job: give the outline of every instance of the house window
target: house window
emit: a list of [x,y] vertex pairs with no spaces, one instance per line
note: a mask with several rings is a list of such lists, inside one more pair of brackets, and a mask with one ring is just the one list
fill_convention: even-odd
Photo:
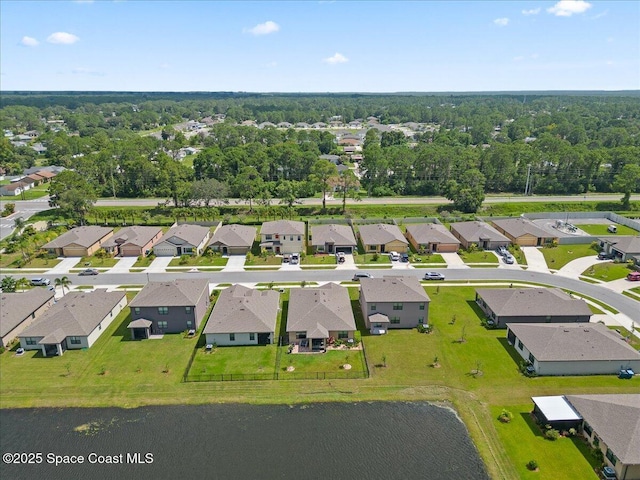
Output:
[[418,322],[419,324],[423,324],[425,323],[424,320],[425,320],[424,317],[420,317],[418,318]]
[[265,235],[265,239],[268,240],[272,240],[272,235]]
[[598,446],[599,448],[599,439],[597,435],[595,437],[594,435],[593,442],[593,446],[597,448]]
[[606,453],[606,457],[611,463],[611,464],[615,466],[617,462],[618,459],[617,458],[609,448],[608,447]]
[[296,339],[306,339],[306,331],[304,332],[296,332]]
[[166,321],[158,321],[157,324],[159,329],[164,329],[168,328],[168,322]]
[[229,336],[229,340],[233,342],[234,340],[235,342],[235,333],[230,333]]
[[589,437],[589,439],[592,435],[593,431],[589,424],[586,422],[584,422],[583,426],[583,430]]
[[255,333],[250,333],[249,335],[249,339],[250,341],[254,341],[255,339]]
[[545,321],[547,322],[545,323],[550,323],[551,321],[551,316],[549,315],[547,315]]
[[298,237],[298,241],[301,241],[301,237],[300,234]]
[[520,340],[518,340],[518,349],[522,350],[523,348],[523,342]]
[[290,241],[294,241],[294,237],[292,234],[290,237]]
[[35,319],[35,312],[31,314],[31,318],[34,319]]
[[339,331],[338,334],[338,339],[348,339],[349,337],[348,331]]
[[400,318],[398,317],[391,317],[390,319],[390,323],[393,324],[399,324],[400,322]]
[[372,311],[376,311],[376,304],[372,304],[370,307],[371,312]]
[[419,310],[425,310],[425,304],[423,303],[419,305]]
[[192,310],[192,307],[190,306],[186,306],[185,308],[185,312],[186,314],[190,314]]
[[367,248],[369,251],[373,251],[376,250],[376,245],[368,245]]
[[403,303],[394,303],[393,306],[393,310],[403,310]]
[[528,358],[530,363],[533,364],[534,364],[535,360],[535,357],[530,353]]
[[135,314],[140,314],[140,309],[139,307],[135,307],[134,310]]
[[25,340],[25,344],[28,345],[36,345],[37,343],[37,339],[32,337],[26,337]]
[[74,336],[70,336],[72,337],[68,337],[70,345],[79,345],[81,344],[81,340],[80,337]]
[[161,315],[167,315],[168,313],[168,307],[158,307],[158,313]]
[[191,320],[187,320],[186,324],[188,328],[191,328],[193,323]]

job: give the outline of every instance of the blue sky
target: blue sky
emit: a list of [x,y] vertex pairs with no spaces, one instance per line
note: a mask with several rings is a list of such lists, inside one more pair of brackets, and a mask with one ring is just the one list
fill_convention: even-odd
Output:
[[526,1],[426,1],[422,2],[378,1],[231,2],[189,1],[0,1],[0,89],[7,90],[212,91],[295,92],[340,92],[574,90],[605,90],[640,89],[640,2],[567,0],[552,2]]

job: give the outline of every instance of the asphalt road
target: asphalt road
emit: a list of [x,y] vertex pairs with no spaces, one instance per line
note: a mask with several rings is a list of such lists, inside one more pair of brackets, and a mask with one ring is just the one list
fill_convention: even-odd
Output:
[[0,218],[0,240],[1,240],[10,235],[14,229],[14,223],[17,218],[22,218],[26,220],[38,212],[49,209],[48,196],[40,199],[22,201],[20,200],[13,202],[1,202],[0,209],[3,209],[5,203],[15,203],[15,212],[11,216]]
[[[144,284],[148,281],[168,281],[187,276],[195,278],[207,278],[212,283],[268,283],[312,281],[346,281],[351,280],[355,272],[367,272],[376,277],[392,275],[407,275],[420,277],[424,276],[425,269],[410,269],[403,271],[357,269],[359,270],[322,270],[276,271],[225,272],[189,273],[180,272],[170,273],[128,273],[116,274],[102,273],[96,276],[80,276],[68,273],[67,277],[72,281],[72,285],[103,285],[116,286],[121,285]],[[446,280],[474,280],[526,282],[540,283],[566,289],[599,300],[623,313],[636,322],[640,322],[640,308],[638,302],[606,288],[571,278],[546,273],[511,269],[473,268],[469,269],[433,269],[446,275]],[[33,278],[41,275],[27,275],[28,278]]]

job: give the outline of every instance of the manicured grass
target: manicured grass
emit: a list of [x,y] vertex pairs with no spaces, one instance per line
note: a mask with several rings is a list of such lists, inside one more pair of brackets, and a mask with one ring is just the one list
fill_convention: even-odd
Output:
[[204,346],[198,348],[192,365],[189,374],[194,375],[229,374],[270,374],[274,373],[277,350],[278,346],[272,345],[259,346],[240,346],[216,347],[212,353],[206,353]]
[[593,314],[603,314],[604,312],[595,306],[591,304],[588,304],[589,307]]
[[459,255],[465,263],[469,264],[472,263],[485,263],[498,264],[498,259],[492,252],[488,251],[478,251],[472,252],[462,251]]
[[617,228],[617,232],[615,235],[607,231],[608,224],[578,224],[577,227],[589,234],[595,236],[605,236],[628,235],[638,235],[639,232],[631,228],[624,225],[616,224],[615,225]]
[[253,266],[255,267],[250,266],[243,269],[246,271],[275,271],[280,269],[280,267],[274,266],[268,267],[270,266],[265,267]]
[[133,267],[141,267],[145,268],[150,266],[153,261],[157,257],[153,256],[147,256],[145,257],[139,257],[135,263],[134,262]]
[[[494,418],[494,425],[516,468],[519,478],[523,480],[555,480],[559,478],[566,480],[596,480],[598,477],[594,471],[594,466],[590,462],[595,462],[588,452],[585,442],[579,438],[561,437],[557,440],[553,441],[545,439],[540,428],[531,417],[532,403],[523,405],[511,405],[504,407],[514,415],[511,423],[503,423],[496,419],[502,410],[501,406],[492,406],[491,411]],[[531,460],[536,460],[539,466],[539,471],[535,472],[527,469],[526,464]]]
[[391,260],[388,254],[371,254],[354,254],[354,262],[357,264],[391,264]]
[[516,245],[517,246],[510,246],[509,248],[509,252],[515,257],[517,264],[523,266],[527,266],[527,263],[526,258],[520,247]]
[[140,284],[134,284],[130,285],[121,285],[116,288],[120,289],[140,289],[144,287],[144,285]]
[[[295,368],[294,372],[298,373],[321,372],[344,372],[349,371],[354,373],[366,371],[362,350],[329,350],[324,353],[310,354],[288,354],[288,346],[280,347],[281,350],[280,373],[285,372],[290,365]],[[352,366],[351,370],[345,370],[341,367],[347,363]]]
[[582,275],[604,281],[610,281],[624,278],[633,270],[625,263],[606,262],[594,265],[590,267],[582,273]]
[[40,185],[37,187],[32,188],[24,192],[24,194],[13,196],[0,196],[0,201],[7,202],[13,202],[23,200],[31,200],[35,199],[40,198],[48,194],[48,184]]
[[21,266],[23,267],[18,267],[15,262],[21,258],[22,256],[20,252],[16,252],[11,254],[0,254],[0,267],[9,268],[41,268],[45,269],[52,268],[56,265],[61,262],[61,259],[55,258],[48,258],[47,256],[39,257],[34,257],[28,262]]
[[575,259],[587,256],[596,256],[599,251],[594,249],[588,244],[580,244],[578,245],[559,245],[555,247],[543,248],[539,250],[545,258],[547,265],[550,269],[559,269],[571,261]]
[[280,257],[273,255],[257,256],[248,256],[245,262],[245,266],[281,265],[283,257]]
[[[634,335],[631,335],[630,331],[621,326],[609,326],[609,328],[618,332],[622,337],[627,338],[630,345],[637,350],[640,350],[640,339]],[[635,329],[638,330],[638,327]]]
[[[174,267],[209,266],[224,266],[227,264],[228,258],[217,255],[212,256],[208,255],[204,255],[200,256],[192,256],[176,258],[173,258],[170,262],[168,266]],[[186,260],[184,262],[183,258]]]
[[635,293],[640,294],[640,287],[633,287],[635,288],[631,288],[630,291]]
[[94,255],[87,257],[82,257],[81,260],[72,268],[86,268],[88,262],[90,267],[99,268],[109,268],[115,266],[119,262],[119,258],[111,257],[99,258]]
[[447,264],[440,254],[431,253],[433,254],[413,254],[410,258],[411,263],[418,267],[420,266],[420,263],[427,264]]
[[301,265],[334,265],[335,267],[336,262],[336,258],[334,255],[320,254],[314,255],[307,255],[301,259]]

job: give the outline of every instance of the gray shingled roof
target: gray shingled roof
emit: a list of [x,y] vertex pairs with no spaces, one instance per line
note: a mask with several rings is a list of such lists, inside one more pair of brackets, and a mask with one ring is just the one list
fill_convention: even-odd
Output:
[[484,222],[476,221],[471,221],[469,222],[459,222],[451,224],[451,229],[456,231],[463,238],[468,242],[478,243],[482,240],[509,242],[511,241],[504,235],[499,232],[492,226]]
[[103,247],[114,247],[118,245],[125,245],[129,244],[142,247],[148,244],[162,229],[158,227],[144,226],[130,226],[115,232],[113,236],[103,243]]
[[49,301],[54,297],[54,293],[45,288],[36,288],[20,293],[2,293],[0,297],[0,337],[4,337],[36,310]]
[[625,362],[631,360],[640,360],[640,353],[625,342],[618,333],[609,329],[604,324],[594,323],[563,324],[529,323],[515,324],[507,323],[508,327],[535,357],[539,361],[576,361],[581,360],[590,361],[594,360],[617,361]]
[[593,429],[602,441],[606,444],[622,463],[629,465],[640,465],[640,394],[607,394],[605,395],[565,395],[567,399]]
[[148,328],[152,326],[153,322],[147,319],[140,318],[130,322],[127,326],[127,328]]
[[209,295],[209,281],[206,279],[177,279],[173,281],[161,282],[148,282],[130,303],[130,307],[189,306],[195,306],[203,294]]
[[46,249],[61,248],[71,244],[76,244],[85,247],[90,247],[114,230],[110,227],[88,226],[84,226],[82,227],[77,227],[61,235],[52,241],[45,244],[42,248]]
[[331,243],[341,246],[356,246],[357,244],[352,228],[346,225],[332,224],[326,225],[318,225],[311,227],[312,243],[313,246],[319,246]]
[[388,276],[381,278],[360,278],[360,287],[362,296],[366,302],[428,302],[431,300],[416,277]]
[[205,334],[228,333],[271,333],[275,332],[276,323],[279,306],[279,293],[273,290],[261,290],[248,288],[237,284],[223,290],[220,294],[203,331]]
[[280,220],[276,221],[263,222],[260,234],[270,234],[293,235],[305,235],[305,222],[285,220]]
[[251,247],[256,237],[257,228],[249,226],[246,226],[235,224],[223,225],[215,232],[208,245],[219,244],[231,247]]
[[486,289],[476,289],[476,293],[481,296],[484,301],[497,316],[532,316],[593,315],[585,300],[573,298],[559,288],[488,288]]
[[396,225],[386,224],[373,224],[371,225],[363,225],[359,227],[359,233],[364,245],[379,245],[386,244],[393,241],[399,241],[405,244],[408,244],[408,242],[400,230]]
[[174,236],[194,246],[198,246],[210,232],[209,228],[197,225],[189,224],[183,224],[170,228],[157,243],[168,241]]
[[60,335],[55,331],[60,330],[64,336],[86,336],[90,334],[115,306],[127,295],[123,292],[110,292],[100,289],[92,292],[69,292],[46,311],[30,326],[21,333],[18,337],[46,337],[52,335],[57,339]]
[[[348,289],[333,283],[329,283],[317,288],[308,288],[292,289],[290,293],[286,332],[306,331],[309,338],[313,338],[312,332],[319,334],[325,331],[355,331],[356,327],[350,299]],[[326,338],[326,335],[321,335],[315,338]]]
[[615,249],[626,254],[633,254],[640,253],[640,236],[618,236],[614,237],[603,237],[598,240],[604,241],[611,244]]
[[409,224],[406,226],[407,232],[411,234],[418,244],[440,243],[449,244],[456,244],[460,245],[460,241],[444,226],[439,224]]
[[537,225],[529,219],[520,217],[518,218],[512,218],[493,220],[493,224],[515,238],[518,238],[527,234],[540,238],[556,238],[558,234],[545,230]]

